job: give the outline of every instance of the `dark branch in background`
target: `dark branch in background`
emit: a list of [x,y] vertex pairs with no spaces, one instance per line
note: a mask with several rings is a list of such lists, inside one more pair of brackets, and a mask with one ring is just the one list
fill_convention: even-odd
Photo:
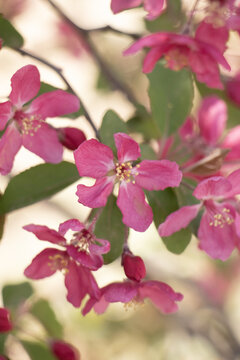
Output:
[[79,99],[84,115],[88,122],[91,126],[97,138],[100,140],[99,132],[98,131],[94,123],[85,106],[80,98],[75,92],[63,74],[62,69],[56,66],[43,58],[33,54],[32,53],[25,50],[19,48],[15,48],[14,50],[24,56],[27,56],[40,62],[53,70],[54,70],[67,86],[67,90],[69,91],[73,94]]
[[66,15],[52,0],[46,0],[54,9],[64,21],[74,28],[85,41],[88,45],[90,52],[101,71],[112,87],[114,89],[121,91],[131,103],[135,106],[139,103],[135,98],[130,89],[117,78],[114,73],[109,67],[109,66],[102,58],[95,47],[90,37],[90,33],[94,31],[113,31],[117,33],[124,34],[130,36],[134,38],[139,38],[139,36],[135,34],[131,34],[122,32],[114,29],[108,26],[101,28],[90,30],[83,29],[76,24],[70,19]]

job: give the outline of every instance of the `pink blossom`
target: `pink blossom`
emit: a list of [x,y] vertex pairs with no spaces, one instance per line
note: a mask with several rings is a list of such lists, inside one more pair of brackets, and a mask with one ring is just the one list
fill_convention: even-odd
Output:
[[210,5],[207,7],[207,11],[208,15],[205,19],[205,21],[212,24],[214,28],[218,29],[220,27],[225,26],[230,30],[234,30],[239,32],[240,34],[240,4],[238,0],[225,0],[219,1],[215,0],[215,1],[212,0]]
[[7,332],[12,330],[12,324],[10,318],[10,314],[7,308],[0,308],[0,333]]
[[39,156],[46,162],[57,163],[62,160],[63,147],[58,138],[56,130],[45,122],[46,117],[54,117],[76,112],[79,108],[79,101],[77,97],[62,90],[58,90],[43,94],[34,99],[29,105],[25,105],[36,96],[40,88],[40,77],[38,69],[32,65],[26,65],[17,71],[11,79],[12,90],[9,96],[9,100],[0,104],[0,131],[7,127],[0,141],[0,173],[4,175],[9,173],[12,169],[14,158],[22,145],[27,149]]
[[86,42],[83,37],[81,37],[80,33],[75,30],[72,26],[67,23],[63,21],[59,21],[57,25],[59,31],[59,35],[60,35],[59,39],[64,47],[68,50],[76,57],[80,57],[84,52],[88,52],[90,51],[88,46]]
[[78,185],[77,190],[78,201],[82,204],[89,207],[94,208],[102,207],[106,205],[107,199],[113,189],[114,183],[119,183],[119,188],[117,204],[123,215],[123,223],[137,231],[144,231],[148,228],[152,221],[153,216],[151,208],[147,203],[142,188],[149,190],[162,190],[168,187],[179,186],[183,174],[179,171],[177,163],[166,160],[157,161],[153,160],[145,160],[135,166],[131,163],[140,157],[140,147],[131,137],[123,133],[116,133],[114,136],[117,152],[118,160],[115,162],[112,150],[107,146],[94,139],[83,142],[74,153],[75,160],[80,176],[88,176],[96,179],[95,185],[89,187],[84,185]]
[[[45,226],[31,224],[23,227],[24,229],[35,234],[38,239],[50,242],[63,248],[63,250],[52,248],[45,249],[35,257],[30,265],[25,269],[24,274],[31,279],[41,279],[52,275],[58,270],[62,271],[65,276],[65,284],[68,291],[67,300],[72,303],[75,307],[79,307],[84,296],[88,294],[94,297],[98,297],[99,293],[97,284],[90,270],[96,270],[103,265],[103,261],[102,254],[108,252],[110,248],[109,242],[105,240],[96,238],[94,234],[76,219],[71,219],[59,225],[59,230],[56,231]],[[64,235],[69,230],[75,231],[70,241],[67,241]]]
[[178,309],[177,301],[181,301],[183,298],[182,294],[174,292],[174,291],[170,286],[165,283],[157,281],[147,281],[137,282],[128,280],[124,282],[120,282],[112,283],[106,286],[101,289],[101,297],[97,299],[90,298],[87,302],[85,306],[82,311],[83,315],[86,315],[93,307],[97,314],[102,314],[107,308],[110,303],[119,302],[124,303],[126,308],[133,306],[137,304],[142,304],[145,298],[149,298],[152,302],[161,312],[166,313],[172,313],[177,311]]
[[166,0],[112,0],[111,3],[111,8],[114,14],[121,12],[121,11],[137,7],[141,5],[142,3],[144,4],[144,8],[148,13],[149,14],[145,17],[149,20],[153,20],[157,18],[162,13],[165,8],[165,6]]
[[166,66],[173,70],[179,70],[185,67],[189,67],[196,75],[198,81],[206,83],[208,87],[222,89],[223,87],[220,79],[218,65],[219,64],[230,71],[230,67],[223,55],[225,49],[225,45],[228,38],[228,32],[226,28],[221,29],[220,36],[218,35],[219,29],[214,29],[212,25],[204,22],[202,22],[196,30],[195,37],[191,37],[187,35],[163,32],[156,33],[148,35],[137,41],[127,49],[124,53],[126,55],[135,53],[145,47],[151,48],[144,60],[143,72],[148,73],[152,71],[155,65],[160,58],[165,57],[166,62]]
[[144,262],[141,257],[133,255],[131,251],[127,248],[125,248],[122,255],[122,265],[124,269],[125,275],[129,278],[127,279],[133,280],[138,282],[142,280],[146,275],[146,271]]
[[4,16],[5,18],[10,19],[20,14],[25,8],[27,4],[27,0],[10,0],[6,1],[1,1],[1,12]]
[[235,209],[234,202],[229,199],[240,193],[240,170],[236,170],[226,178],[219,176],[212,177],[202,181],[198,184],[193,193],[194,197],[202,201],[198,204],[194,205],[185,206],[170,214],[158,229],[160,236],[169,236],[183,228],[187,227],[190,223],[197,215],[202,207],[204,210],[198,231],[198,237],[200,241],[199,248],[203,250],[213,258],[225,260],[230,256],[235,247],[240,247],[239,230],[239,215]]
[[55,340],[51,342],[51,350],[58,360],[80,360],[80,355],[77,349],[71,345],[67,343],[60,340]]
[[57,131],[59,140],[62,144],[62,145],[71,150],[76,150],[80,144],[86,140],[86,136],[85,136],[84,132],[79,129],[70,127],[66,127],[62,128],[58,128],[56,129]]

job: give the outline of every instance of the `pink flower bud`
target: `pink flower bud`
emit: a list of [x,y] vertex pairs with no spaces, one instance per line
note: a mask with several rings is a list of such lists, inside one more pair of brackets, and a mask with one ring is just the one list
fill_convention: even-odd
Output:
[[12,328],[12,324],[10,320],[10,316],[9,311],[5,308],[0,308],[0,333],[5,332],[7,332],[11,330]]
[[71,345],[67,343],[60,340],[56,340],[51,343],[51,349],[54,355],[60,360],[80,360],[80,355],[77,349],[75,348]]
[[226,83],[226,90],[229,97],[236,105],[240,106],[240,73],[238,73],[235,78],[232,79]]
[[146,271],[144,263],[141,257],[137,256],[135,256],[129,251],[127,251],[123,253],[122,259],[122,263],[126,276],[130,279],[139,282],[146,276]]
[[76,128],[68,127],[64,127],[66,128],[59,128],[57,129],[59,140],[62,144],[62,145],[71,150],[76,150],[80,144],[86,140],[86,137],[84,133],[80,130]]

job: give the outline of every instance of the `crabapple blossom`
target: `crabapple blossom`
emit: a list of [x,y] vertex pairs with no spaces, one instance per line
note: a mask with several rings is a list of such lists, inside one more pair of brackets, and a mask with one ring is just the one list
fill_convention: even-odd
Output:
[[153,216],[152,211],[146,200],[142,188],[149,190],[162,190],[168,187],[172,187],[179,186],[182,178],[182,174],[176,163],[166,160],[144,160],[135,166],[133,164],[140,156],[140,147],[131,137],[123,133],[116,133],[114,137],[117,150],[117,154],[118,160],[115,160],[111,148],[94,139],[88,140],[82,143],[74,153],[75,160],[80,176],[88,176],[96,179],[95,184],[91,187],[83,185],[78,185],[77,190],[78,201],[82,204],[92,208],[96,208],[105,206],[108,198],[112,191],[115,183],[119,183],[119,188],[117,204],[123,215],[123,223],[137,231],[143,232],[150,226]]
[[97,299],[90,298],[87,302],[85,306],[82,311],[83,315],[86,315],[93,307],[97,314],[102,314],[107,308],[110,303],[119,302],[124,303],[126,308],[133,306],[131,305],[141,304],[145,298],[149,298],[153,303],[161,312],[166,313],[172,313],[177,311],[178,309],[177,301],[181,301],[183,298],[182,294],[175,292],[170,286],[165,283],[157,281],[146,281],[138,282],[127,280],[128,281],[112,283],[106,286],[101,289],[101,297]]
[[6,130],[0,140],[0,173],[4,175],[8,174],[12,168],[15,156],[22,146],[39,156],[46,162],[57,163],[62,160],[63,147],[58,138],[57,131],[45,122],[46,117],[54,117],[76,112],[79,108],[79,101],[77,97],[62,90],[57,90],[43,94],[34,99],[29,105],[28,102],[36,96],[40,88],[40,76],[37,67],[33,65],[26,65],[17,71],[11,78],[11,84],[12,90],[9,96],[9,100],[0,104],[0,130]]
[[197,215],[202,207],[204,210],[198,231],[198,237],[200,241],[199,248],[203,250],[213,258],[217,259],[226,260],[231,254],[235,247],[240,248],[239,215],[234,206],[234,203],[231,198],[240,193],[240,170],[236,170],[226,178],[219,176],[215,176],[204,180],[198,184],[193,193],[194,197],[202,201],[198,204],[194,205],[187,205],[172,213],[168,216],[158,229],[160,236],[169,236],[183,228],[187,227],[190,223]]
[[[143,72],[148,73],[152,71],[158,60],[164,57],[166,61],[166,67],[176,71],[188,66],[196,75],[198,81],[203,82],[209,87],[223,89],[219,74],[218,64],[222,65],[225,69],[230,70],[230,67],[223,55],[226,47],[226,42],[228,39],[228,32],[226,28],[215,29],[212,25],[204,22],[202,22],[197,29],[194,37],[187,35],[164,32],[160,32],[148,35],[138,40],[127,49],[123,54],[127,55],[135,53],[145,47],[151,48],[144,60],[143,67]],[[211,41],[214,35],[214,43]]]
[[0,333],[7,332],[12,330],[12,324],[10,320],[10,314],[8,309],[6,308],[0,308]]
[[62,145],[71,150],[76,150],[81,143],[86,140],[86,136],[85,136],[84,132],[79,129],[70,127],[66,127],[62,128],[56,128],[56,132],[57,130],[59,140],[62,144]]
[[129,278],[127,279],[133,280],[138,282],[142,280],[146,275],[146,271],[144,262],[140,256],[137,256],[133,255],[131,251],[127,248],[125,248],[122,255],[122,265],[124,269],[125,275]]
[[144,8],[148,13],[149,14],[145,17],[149,20],[153,20],[157,18],[163,11],[165,7],[166,0],[112,0],[111,3],[111,8],[113,12],[115,14],[120,12],[124,10],[134,8],[139,6],[143,3],[144,4]]

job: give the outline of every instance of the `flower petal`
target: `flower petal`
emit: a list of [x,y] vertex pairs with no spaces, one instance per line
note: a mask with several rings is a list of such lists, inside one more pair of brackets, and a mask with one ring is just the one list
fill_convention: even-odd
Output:
[[209,145],[215,145],[223,133],[226,125],[227,117],[227,108],[225,102],[216,96],[207,96],[203,101],[199,110],[198,121],[201,135]]
[[66,252],[58,250],[59,249],[46,248],[48,249],[45,249],[41,252],[33,259],[31,264],[25,269],[24,274],[26,277],[37,280],[38,279],[44,279],[42,278],[48,277],[54,274],[58,269],[58,268],[54,262],[54,257],[58,257],[65,258],[66,256]]
[[68,246],[67,247],[67,251],[70,256],[76,261],[83,266],[91,270],[96,270],[100,268],[103,264],[103,260],[102,256],[97,254],[92,254],[90,251],[90,254],[85,251],[79,251],[79,248],[76,247],[72,245]]
[[117,204],[121,211],[123,216],[122,220],[125,225],[130,227],[137,231],[143,232],[149,227],[152,222],[153,217],[152,210],[145,200],[145,195],[142,189],[132,183],[128,183],[122,182],[120,186],[117,200]]
[[32,102],[26,113],[34,115],[39,115],[41,119],[45,119],[48,117],[55,117],[64,115],[72,113],[78,111],[80,107],[79,99],[74,95],[62,90],[56,90],[51,92],[45,93],[39,96],[34,100]]
[[11,84],[12,90],[9,96],[12,103],[19,109],[26,103],[30,100],[36,96],[40,88],[40,75],[38,70],[36,66],[32,65],[26,65],[18,70],[11,78]]
[[[229,32],[227,28],[224,26],[220,27],[216,27],[214,26],[210,23],[203,21],[199,24],[195,34],[195,38],[204,42],[208,42],[210,45],[216,47],[222,54],[226,49],[226,44],[228,40],[229,36]],[[213,44],[212,39],[214,39],[214,43]]]
[[177,163],[167,160],[145,160],[140,163],[138,168],[133,168],[136,169],[138,174],[135,177],[136,184],[148,190],[163,190],[168,187],[172,187],[179,186],[182,178],[182,173],[179,169]]
[[230,174],[227,178],[227,180],[231,183],[232,187],[232,189],[228,192],[224,194],[225,198],[228,197],[228,198],[236,195],[240,194],[240,169],[238,169]]
[[97,237],[96,242],[101,244],[99,245],[95,244],[91,244],[89,248],[90,248],[90,251],[95,253],[98,254],[105,254],[109,252],[110,250],[111,245],[109,241],[102,239],[98,239]]
[[159,59],[162,57],[166,48],[165,46],[156,46],[158,47],[153,47],[147,54],[144,59],[143,64],[143,72],[146,73],[151,73]]
[[[238,125],[230,130],[226,136],[221,144],[222,149],[223,148],[226,148],[230,150],[228,154],[226,155],[225,160],[229,160],[227,161],[234,160],[239,160],[240,158],[240,140],[239,142],[240,136],[240,125]],[[240,90],[239,93],[240,95]]]
[[9,119],[10,120],[12,118],[14,113],[12,107],[12,103],[10,101],[6,101],[8,102],[0,103],[0,131],[4,130],[5,127]]
[[141,155],[140,148],[136,141],[134,141],[131,137],[124,133],[116,133],[115,135],[114,133],[114,138],[117,150],[118,162],[123,163],[129,161],[137,160]]
[[59,340],[55,340],[51,342],[51,350],[58,360],[80,360],[80,355],[77,349],[71,345],[65,342]]
[[112,302],[110,303],[119,302],[126,303],[132,300],[137,294],[138,283],[130,282],[131,281],[126,281],[124,282],[120,282],[112,283],[103,288],[102,289],[102,294],[104,294],[104,297],[107,302]]
[[144,9],[149,13],[146,17],[146,19],[150,20],[154,20],[155,19],[163,12],[164,8],[165,0],[145,0],[144,3]]
[[232,189],[232,187],[231,182],[224,178],[219,176],[214,176],[216,177],[211,177],[200,182],[195,189],[193,193],[193,194],[197,199],[204,200],[210,199],[214,197],[219,197],[223,196]]
[[103,178],[97,179],[94,185],[89,187],[84,185],[78,185],[76,194],[78,197],[78,202],[79,202],[84,205],[92,208],[96,208],[105,206],[107,202],[108,197],[111,193],[114,185],[112,177],[105,177]]
[[66,242],[65,238],[60,234],[56,231],[47,227],[47,226],[38,225],[32,224],[30,224],[23,227],[24,230],[34,233],[35,236],[40,240],[42,240],[47,241],[54,244],[62,245],[64,246]]
[[[12,325],[10,318],[10,313],[8,309],[6,308],[1,308],[0,306],[0,333],[11,331],[13,326]],[[1,360],[1,356],[0,355],[0,360]]]
[[111,3],[111,9],[114,14],[118,13],[124,10],[132,8],[139,6],[142,2],[142,0],[112,0]]
[[80,231],[85,228],[84,224],[79,221],[80,220],[75,219],[71,219],[64,222],[59,225],[59,229],[58,231],[61,236],[64,236],[68,230],[76,231]]
[[0,172],[3,176],[7,174],[11,171],[13,164],[15,156],[19,150],[22,144],[22,138],[20,134],[16,128],[14,124],[12,124],[8,126],[8,127],[0,140]]
[[94,139],[92,139],[82,143],[74,153],[75,162],[80,175],[81,176],[86,176],[91,177],[97,179],[102,177],[106,175],[108,171],[114,169],[113,154],[111,149],[107,146]]
[[56,130],[47,124],[43,122],[41,122],[34,120],[36,128],[33,133],[31,132],[27,134],[23,132],[23,146],[30,151],[34,153],[40,157],[45,161],[51,163],[57,163],[61,162],[63,153],[63,145],[59,142]]
[[160,225],[158,229],[159,235],[165,237],[165,236],[169,236],[183,228],[186,228],[189,224],[197,215],[199,210],[200,210],[201,204],[196,204],[198,205],[186,206],[185,206],[167,216],[166,220],[161,224]]

